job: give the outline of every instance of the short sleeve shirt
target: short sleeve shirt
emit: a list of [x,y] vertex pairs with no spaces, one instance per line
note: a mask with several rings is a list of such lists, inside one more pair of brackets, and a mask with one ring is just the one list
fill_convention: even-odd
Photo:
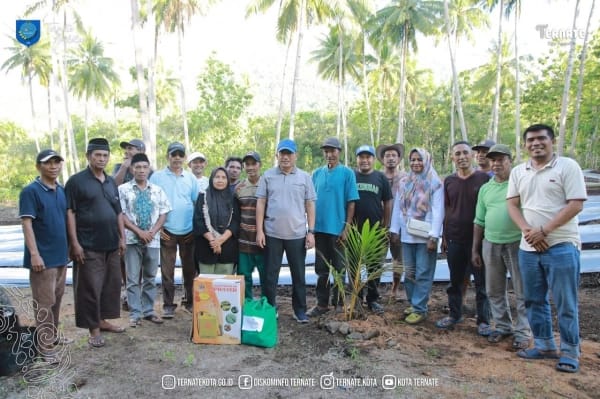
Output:
[[307,232],[306,201],[314,201],[316,197],[310,175],[301,169],[295,168],[288,174],[283,173],[279,167],[272,167],[261,176],[256,194],[257,198],[266,198],[266,204],[264,224],[265,234],[272,237],[286,240],[297,239],[305,237]]
[[393,199],[391,189],[388,180],[383,173],[377,171],[367,174],[363,174],[356,170],[357,189],[360,199],[356,202],[355,215],[355,219],[357,226],[361,229],[365,221],[369,220],[371,226],[378,222],[382,221],[384,213],[384,208],[383,203]]
[[[68,246],[66,222],[66,214],[67,206],[64,188],[57,183],[55,190],[42,183],[39,177],[23,189],[19,198],[19,218],[32,218],[32,226],[38,251],[44,262],[46,268],[65,266],[68,262]],[[31,254],[25,245],[23,264],[28,269],[31,265]]]
[[[567,204],[568,200],[586,200],[587,196],[583,174],[577,162],[569,158],[555,156],[550,162],[540,169],[534,169],[530,161],[519,165],[511,171],[506,199],[519,197],[523,216],[529,225],[536,227],[542,226],[555,217]],[[566,223],[548,234],[546,240],[550,246],[565,242],[571,242],[581,248],[581,241],[578,226],[578,218],[574,217]],[[522,237],[520,248],[526,251],[535,251]]]
[[[145,189],[141,189],[135,182],[135,179],[123,184],[118,187],[121,206],[126,217],[135,225],[146,231],[151,229],[156,223],[161,215],[168,213],[171,209],[171,207],[166,194],[160,186],[148,182]],[[139,244],[141,243],[138,237],[133,231],[126,229],[126,244]],[[152,248],[160,248],[160,232],[157,232],[152,241],[145,246]]]
[[67,181],[65,187],[67,202],[67,208],[72,210],[75,214],[77,239],[82,247],[87,250],[101,252],[112,251],[118,249],[120,237],[118,223],[118,218],[122,211],[119,199],[118,189],[113,178],[105,174],[105,178],[103,182],[96,178],[89,167],[73,176]]

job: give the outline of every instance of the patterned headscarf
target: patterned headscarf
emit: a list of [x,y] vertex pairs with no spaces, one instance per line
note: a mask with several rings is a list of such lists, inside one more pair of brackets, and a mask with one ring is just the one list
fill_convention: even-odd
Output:
[[401,181],[400,188],[400,204],[403,215],[420,220],[424,220],[426,215],[431,209],[431,200],[433,192],[441,186],[441,181],[438,175],[432,166],[432,158],[429,152],[422,148],[413,148],[409,154],[409,158],[415,151],[419,154],[423,161],[423,171],[420,173],[416,173],[411,170]]

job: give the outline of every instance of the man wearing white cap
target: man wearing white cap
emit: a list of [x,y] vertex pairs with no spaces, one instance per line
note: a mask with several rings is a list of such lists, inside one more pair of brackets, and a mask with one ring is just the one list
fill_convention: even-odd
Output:
[[197,178],[200,192],[204,193],[208,187],[209,181],[208,177],[204,176],[204,172],[207,165],[207,158],[203,153],[199,152],[194,152],[189,155],[187,159],[187,163],[193,175]]

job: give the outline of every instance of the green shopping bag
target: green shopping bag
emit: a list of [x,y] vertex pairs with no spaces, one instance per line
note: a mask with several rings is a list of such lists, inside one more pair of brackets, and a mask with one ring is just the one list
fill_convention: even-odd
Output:
[[269,348],[274,347],[277,343],[277,326],[276,309],[268,303],[266,296],[256,300],[248,298],[245,301],[242,310],[243,317],[242,322],[242,333],[241,340],[243,344]]

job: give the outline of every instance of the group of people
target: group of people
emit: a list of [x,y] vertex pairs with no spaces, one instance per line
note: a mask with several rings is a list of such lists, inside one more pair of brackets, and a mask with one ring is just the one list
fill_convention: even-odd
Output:
[[[508,146],[487,141],[473,147],[463,140],[453,144],[451,154],[457,172],[442,180],[434,168],[431,153],[420,147],[408,151],[409,171],[399,169],[404,156],[403,144],[358,147],[355,152],[357,166],[354,170],[340,163],[342,148],[338,138],[327,138],[321,146],[326,164],[309,174],[297,167],[297,144],[289,138],[277,143],[277,165],[261,173],[261,156],[253,150],[240,157],[230,157],[206,177],[207,156],[197,151],[186,156],[185,146],[175,141],[167,147],[167,167],[153,171],[141,139],[120,143],[126,154],[124,161],[116,166],[112,178],[105,171],[110,155],[109,143],[101,137],[88,141],[86,169],[70,177],[64,188],[57,181],[64,159],[52,149],[39,152],[36,163],[40,176],[20,193],[20,211],[25,239],[24,266],[29,268],[36,320],[40,329],[49,329],[40,343],[41,352],[51,360],[54,346],[62,343],[57,330],[67,262],[73,260],[76,326],[89,329],[89,344],[94,347],[104,346],[103,331],[119,333],[125,329],[107,321],[120,316],[121,258],[124,262],[130,328],[138,327],[143,319],[159,325],[176,314],[174,271],[177,250],[181,260],[184,291],[181,306],[189,312],[193,303],[192,283],[197,273],[244,275],[247,297],[252,297],[252,272],[258,268],[261,293],[276,308],[279,273],[285,251],[291,273],[293,318],[301,324],[344,305],[344,296],[330,281],[330,267],[342,273],[345,269],[343,246],[351,224],[361,228],[367,221],[389,231],[394,273],[391,295],[399,296],[401,274],[409,305],[402,316],[407,324],[419,324],[429,316],[428,304],[435,271],[438,248],[446,252],[451,277],[447,291],[449,314],[434,323],[439,329],[451,329],[463,320],[463,305],[466,289],[473,274],[476,290],[478,333],[494,344],[510,336],[519,356],[528,359],[559,358],[557,369],[577,372],[579,352],[577,301],[580,243],[576,217],[586,196],[582,173],[575,160],[557,156],[553,150],[554,132],[548,125],[531,125],[522,135],[531,160],[512,169],[512,153]],[[317,278],[315,307],[306,308],[305,262],[306,250],[316,249],[315,268]],[[384,312],[375,278],[366,287],[367,308],[378,315]],[[549,291],[557,307],[561,337],[560,356],[553,338]],[[507,293],[506,272],[510,274],[517,301],[517,322],[513,325]],[[157,292],[155,277],[160,263],[163,301],[161,316],[153,308]],[[382,267],[383,262],[367,266],[368,273]],[[383,171],[374,170],[376,157],[383,166]],[[475,151],[479,168],[472,165]],[[532,333],[535,347],[529,348]]]

